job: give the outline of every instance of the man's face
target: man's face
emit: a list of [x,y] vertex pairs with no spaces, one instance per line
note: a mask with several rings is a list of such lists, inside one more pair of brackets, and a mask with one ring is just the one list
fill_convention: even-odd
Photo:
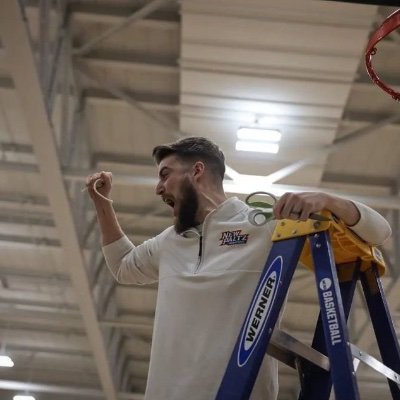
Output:
[[192,167],[182,162],[173,155],[163,158],[158,167],[159,173],[159,182],[156,188],[156,194],[160,195],[165,203],[172,207],[175,221],[175,230],[180,233],[198,224],[196,221],[196,216],[198,208],[198,198],[196,190],[192,182],[190,174]]

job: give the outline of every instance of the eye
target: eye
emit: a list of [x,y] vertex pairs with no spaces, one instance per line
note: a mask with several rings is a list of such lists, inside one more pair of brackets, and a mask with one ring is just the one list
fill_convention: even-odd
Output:
[[166,180],[167,176],[167,175],[166,173],[162,173],[160,174],[159,175],[159,179],[162,183],[163,182]]

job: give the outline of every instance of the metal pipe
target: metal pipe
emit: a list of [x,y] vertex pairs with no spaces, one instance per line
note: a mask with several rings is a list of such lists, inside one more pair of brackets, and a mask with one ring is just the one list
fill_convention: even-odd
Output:
[[88,53],[96,47],[99,43],[107,38],[116,32],[122,29],[135,21],[137,21],[144,18],[159,8],[165,3],[170,0],[154,0],[143,7],[126,18],[126,19],[107,30],[103,33],[91,40],[74,51],[74,54],[82,56]]

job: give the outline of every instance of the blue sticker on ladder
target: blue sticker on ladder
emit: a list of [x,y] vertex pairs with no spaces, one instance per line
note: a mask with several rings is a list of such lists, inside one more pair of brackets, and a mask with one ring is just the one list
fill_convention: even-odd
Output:
[[239,368],[246,364],[255,348],[260,338],[276,295],[282,270],[283,262],[282,256],[277,256],[272,262],[267,272],[262,280],[259,284],[258,288],[246,317],[245,324],[242,333],[239,346],[237,363],[238,363]]

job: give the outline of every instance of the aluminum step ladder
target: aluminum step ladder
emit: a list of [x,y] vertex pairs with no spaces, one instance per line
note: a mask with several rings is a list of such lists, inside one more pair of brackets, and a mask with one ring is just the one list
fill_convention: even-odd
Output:
[[[266,351],[276,358],[297,369],[300,379],[300,391],[299,400],[329,400],[333,385],[336,400],[360,400],[353,359],[358,359],[385,376],[393,399],[400,400],[400,348],[389,312],[380,279],[385,270],[385,264],[381,253],[377,248],[367,245],[341,222],[328,212],[322,212],[330,221],[305,221],[283,220],[278,221],[272,238],[273,244],[250,305],[215,400],[245,400],[249,398]],[[320,307],[320,311],[311,348],[305,345],[286,333],[275,328],[295,270],[299,261],[314,271]],[[349,342],[347,321],[356,286],[360,279],[383,363]]]

